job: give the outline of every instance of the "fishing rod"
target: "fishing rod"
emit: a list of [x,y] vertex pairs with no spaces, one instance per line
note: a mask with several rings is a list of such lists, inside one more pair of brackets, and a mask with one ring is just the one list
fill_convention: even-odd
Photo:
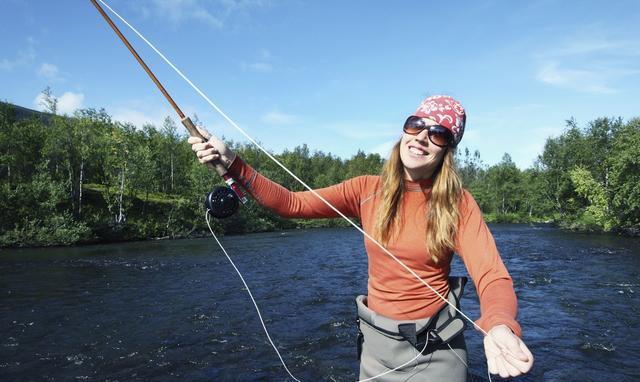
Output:
[[[346,221],[366,238],[376,245],[382,251],[396,262],[400,266],[413,276],[445,303],[467,320],[473,327],[477,329],[485,335],[489,334],[483,329],[468,316],[453,304],[437,290],[424,280],[412,269],[408,266],[376,239],[364,230],[350,218],[343,213],[294,173],[243,129],[239,126],[228,116],[201,90],[161,52],[136,29],[102,0],[98,1],[104,5],[136,34],[152,49],[181,77],[216,111],[234,128],[258,148],[263,153],[284,171],[293,178],[312,194],[320,200],[329,208]],[[95,3],[96,0],[90,0]]]
[[[224,164],[218,159],[214,163],[208,162],[207,166],[215,170],[224,180],[228,187],[217,186],[205,196],[205,207],[211,215],[217,218],[225,218],[231,216],[238,210],[240,203],[245,204],[248,202],[247,196],[235,179],[228,174],[227,166],[231,163]],[[205,137],[195,125],[189,117],[185,115],[167,91],[140,56],[112,20],[106,13],[96,0],[90,0],[105,20],[128,49],[158,88],[179,116],[182,124],[187,130],[191,136],[200,138],[204,141],[210,141],[216,145],[216,143],[223,144],[215,136]]]
[[[215,110],[232,126],[242,134],[276,164],[319,199],[339,216],[345,220],[365,237],[375,244],[387,255],[413,276],[445,303],[467,320],[474,327],[486,336],[489,334],[451,302],[384,246],[302,180],[231,119],[205,94],[150,42],[121,16],[102,0],[98,0],[123,22],[147,44]],[[284,361],[277,347],[272,340],[266,327],[256,302],[244,278],[215,235],[209,224],[209,215],[217,217],[209,206],[216,206],[211,203],[217,203],[220,208],[224,209],[226,203],[234,204],[230,201],[216,198],[216,188],[207,197],[206,205],[208,209],[205,217],[212,235],[241,279],[253,303],[266,335],[273,348],[285,369],[295,381],[300,382],[290,371]],[[172,105],[180,117],[182,122],[192,135],[207,140],[189,119],[185,117],[158,81],[110,19],[95,0],[91,0],[96,7],[136,58]],[[228,194],[224,197],[230,199],[235,198],[235,208],[230,213],[226,210],[222,217],[229,216],[237,209],[239,199],[243,204],[248,200],[237,182],[227,174],[227,170],[222,163],[216,162],[214,168],[225,180],[230,188],[221,187],[221,194]],[[392,369],[387,370],[373,377],[358,381],[363,382],[376,379],[410,364],[420,356],[422,352],[417,352],[416,357]],[[212,135],[208,140],[215,143],[222,143]],[[501,349],[501,352],[505,352],[516,358],[509,350]],[[491,373],[487,370],[488,381],[491,381]]]

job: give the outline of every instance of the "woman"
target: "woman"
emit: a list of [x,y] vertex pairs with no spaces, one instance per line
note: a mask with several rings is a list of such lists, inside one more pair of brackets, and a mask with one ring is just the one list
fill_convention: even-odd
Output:
[[[380,380],[389,381],[423,380],[465,381],[467,376],[466,347],[456,312],[437,295],[446,296],[456,306],[463,286],[458,279],[449,280],[450,264],[454,252],[460,256],[476,286],[481,304],[481,318],[475,323],[485,333],[484,344],[489,371],[504,377],[516,376],[528,372],[533,365],[533,356],[520,338],[521,329],[516,320],[517,302],[510,277],[500,257],[491,234],[474,199],[462,186],[453,164],[454,150],[463,135],[466,119],[465,110],[459,102],[448,96],[432,96],[425,99],[405,123],[402,137],[394,146],[380,176],[360,176],[317,191],[324,198],[345,215],[359,218],[362,228],[417,274],[426,283],[419,280],[400,265],[372,240],[364,239],[369,262],[368,295],[356,298],[361,333],[360,380],[386,373]],[[218,160],[227,166],[229,173],[262,205],[285,217],[310,218],[337,217],[336,213],[310,192],[291,192],[258,173],[217,140],[206,141],[191,137],[189,141],[202,164]]]

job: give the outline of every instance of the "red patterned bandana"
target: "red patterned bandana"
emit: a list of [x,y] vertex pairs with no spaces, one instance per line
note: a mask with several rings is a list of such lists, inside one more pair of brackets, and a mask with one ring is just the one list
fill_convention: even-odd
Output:
[[466,119],[465,111],[460,102],[449,96],[443,95],[436,95],[425,98],[413,115],[418,117],[431,119],[440,125],[450,130],[454,136],[454,145],[458,144],[462,138],[464,131]]

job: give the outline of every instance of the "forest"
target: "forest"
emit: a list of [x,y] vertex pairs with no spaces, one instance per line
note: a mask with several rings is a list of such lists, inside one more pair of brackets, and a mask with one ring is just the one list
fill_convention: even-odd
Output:
[[[198,162],[175,121],[167,116],[162,126],[147,125],[142,128],[113,120],[105,110],[82,109],[69,116],[57,116],[55,100],[50,96],[46,114],[0,102],[0,247],[45,246],[148,239],[194,237],[208,234],[203,207],[204,196],[216,185],[224,184],[220,178]],[[602,117],[580,127],[574,119],[566,120],[563,132],[557,137],[548,138],[543,151],[530,169],[520,170],[506,152],[499,163],[488,167],[483,163],[480,152],[460,151],[456,153],[457,168],[465,186],[476,198],[488,222],[551,223],[567,229],[637,234],[640,227],[640,118],[625,122],[620,118]],[[359,151],[347,160],[318,150],[311,152],[306,143],[274,155],[313,188],[328,186],[358,175],[379,173],[384,160],[381,156]],[[280,218],[252,202],[230,218],[212,221],[215,232],[231,234],[311,227],[344,226],[340,219],[303,220]],[[303,190],[301,186],[254,146],[240,142],[226,141],[242,158],[268,177],[292,190]]]

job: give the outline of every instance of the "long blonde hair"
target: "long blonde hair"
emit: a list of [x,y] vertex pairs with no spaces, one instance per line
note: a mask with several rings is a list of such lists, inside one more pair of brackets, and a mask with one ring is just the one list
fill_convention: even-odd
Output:
[[[426,246],[432,260],[436,264],[448,257],[455,247],[459,215],[458,205],[462,195],[462,182],[455,169],[454,158],[454,149],[447,149],[441,164],[434,172],[434,179],[426,215]],[[398,215],[404,193],[404,168],[400,156],[400,140],[393,147],[389,160],[385,162],[381,174],[382,189],[381,200],[377,213],[374,236],[377,240],[386,245],[397,232],[402,223]]]

